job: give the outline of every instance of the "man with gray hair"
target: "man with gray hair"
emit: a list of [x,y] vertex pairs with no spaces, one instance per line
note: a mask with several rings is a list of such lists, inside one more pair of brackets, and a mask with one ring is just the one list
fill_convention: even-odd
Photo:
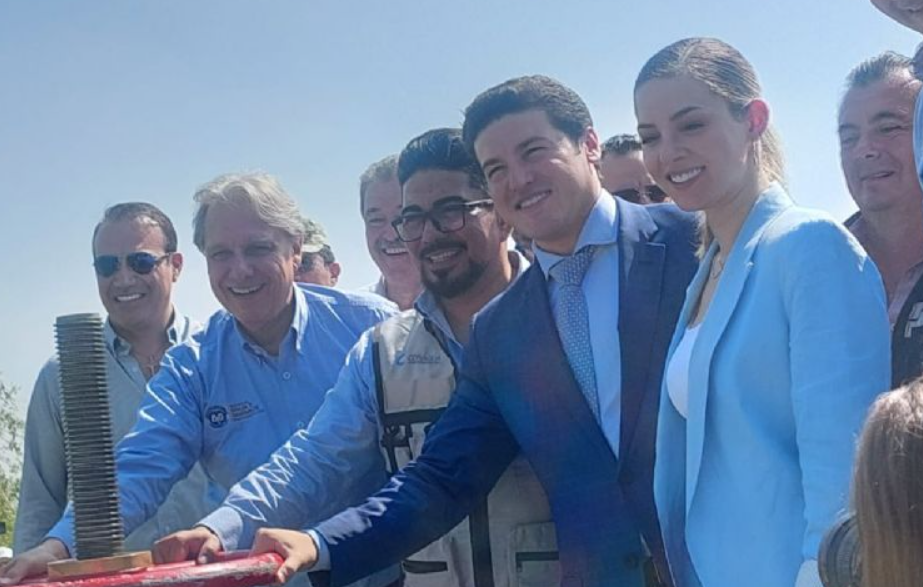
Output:
[[901,385],[923,373],[923,193],[915,169],[912,134],[914,105],[923,84],[913,76],[911,59],[893,52],[887,52],[860,63],[847,77],[847,89],[840,105],[838,128],[841,164],[849,191],[860,210],[845,224],[868,252],[881,272],[889,305],[889,315],[892,327],[892,381],[894,386]]
[[393,301],[402,310],[411,309],[414,301],[422,290],[419,274],[404,244],[398,237],[391,223],[398,218],[402,205],[401,187],[397,178],[397,155],[391,155],[373,164],[360,176],[360,209],[365,227],[366,241],[370,255],[381,272],[379,280],[365,289]]
[[[265,174],[223,175],[199,189],[195,196],[194,243],[205,254],[212,291],[224,309],[213,315],[204,330],[191,340],[168,351],[158,374],[151,380],[134,428],[119,445],[116,457],[121,515],[128,533],[154,514],[172,486],[186,475],[198,460],[213,481],[226,490],[264,461],[295,432],[306,427],[336,379],[347,353],[364,331],[396,312],[393,305],[376,296],[295,286],[294,275],[301,258],[303,228],[296,204],[275,179]],[[15,584],[25,577],[44,572],[48,562],[67,557],[73,550],[73,515],[70,507],[41,545],[13,559],[0,572],[0,584]],[[318,510],[317,516],[334,514]]]

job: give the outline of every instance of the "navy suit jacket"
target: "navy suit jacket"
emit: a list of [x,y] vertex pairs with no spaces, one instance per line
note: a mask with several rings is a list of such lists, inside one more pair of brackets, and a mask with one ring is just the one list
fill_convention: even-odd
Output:
[[476,317],[453,400],[428,436],[420,457],[391,479],[390,483],[365,503],[322,523],[317,529],[329,547],[332,568],[329,581],[342,586],[409,555],[454,527],[481,501],[520,450],[530,462],[548,495],[557,531],[563,586],[643,587],[644,537],[664,577],[665,562],[652,491],[654,447],[663,364],[688,284],[695,271],[695,220],[672,205],[644,207],[618,200],[620,273],[619,316],[622,382],[620,455],[614,455],[579,389],[562,348],[551,311],[545,278],[539,266],[535,264]]

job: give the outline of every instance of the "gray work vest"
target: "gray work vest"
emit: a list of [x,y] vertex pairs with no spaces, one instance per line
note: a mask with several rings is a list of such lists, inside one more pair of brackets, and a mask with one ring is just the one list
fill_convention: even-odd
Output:
[[[468,518],[444,536],[404,561],[405,585],[409,587],[549,587],[561,584],[555,532],[546,495],[527,461],[519,455],[502,476],[484,503],[480,504]],[[455,365],[432,324],[412,309],[375,326],[372,339],[380,424],[380,446],[391,475],[419,455],[428,430],[444,410],[455,388]]]

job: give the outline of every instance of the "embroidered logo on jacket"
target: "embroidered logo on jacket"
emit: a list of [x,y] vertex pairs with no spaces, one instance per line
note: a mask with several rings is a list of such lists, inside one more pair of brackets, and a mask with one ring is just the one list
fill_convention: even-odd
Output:
[[261,406],[248,401],[244,401],[231,404],[227,406],[212,406],[205,412],[206,420],[212,428],[218,429],[224,427],[229,421],[236,422],[246,420],[262,412]]
[[424,354],[414,353],[407,354],[403,351],[401,351],[396,354],[394,363],[396,366],[400,366],[416,364],[429,364],[433,365],[441,363],[443,358],[442,355],[422,353]]
[[206,419],[213,428],[220,428],[226,425],[227,421],[227,410],[222,406],[212,406],[206,412]]

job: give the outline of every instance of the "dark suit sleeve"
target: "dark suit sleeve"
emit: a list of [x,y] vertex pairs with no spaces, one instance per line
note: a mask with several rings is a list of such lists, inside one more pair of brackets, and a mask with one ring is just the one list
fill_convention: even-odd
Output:
[[385,487],[361,505],[345,511],[321,524],[317,530],[329,546],[331,566],[330,585],[346,585],[407,557],[452,529],[486,496],[519,451],[519,447],[509,430],[487,385],[478,351],[476,327],[465,353],[465,361],[457,388],[445,412],[430,432],[419,457],[395,475]]

